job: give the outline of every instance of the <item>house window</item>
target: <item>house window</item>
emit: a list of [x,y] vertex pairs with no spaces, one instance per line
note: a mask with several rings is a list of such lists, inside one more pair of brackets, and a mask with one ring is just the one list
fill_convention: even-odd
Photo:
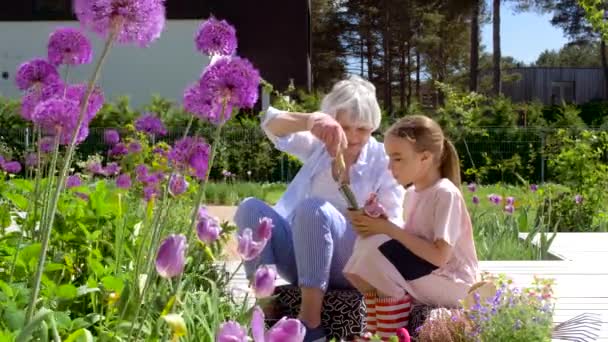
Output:
[[574,103],[576,99],[575,94],[575,82],[571,81],[555,81],[551,83],[551,104],[555,105],[559,105],[563,102],[568,103]]

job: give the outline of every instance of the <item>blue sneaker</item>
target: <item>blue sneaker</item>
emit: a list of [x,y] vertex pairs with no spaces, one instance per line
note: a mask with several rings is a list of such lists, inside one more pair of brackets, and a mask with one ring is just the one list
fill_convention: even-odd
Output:
[[326,333],[324,329],[321,325],[315,328],[310,328],[304,324],[306,328],[306,333],[303,342],[325,342],[326,340]]

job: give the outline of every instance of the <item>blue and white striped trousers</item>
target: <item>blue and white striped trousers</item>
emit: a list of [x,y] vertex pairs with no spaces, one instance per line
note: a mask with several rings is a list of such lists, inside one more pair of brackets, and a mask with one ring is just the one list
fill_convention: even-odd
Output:
[[266,246],[259,258],[245,263],[245,270],[248,278],[251,279],[258,265],[265,264],[275,265],[280,276],[291,284],[297,284],[301,287],[318,288],[325,291],[329,288],[353,288],[343,275],[342,271],[352,252],[356,236],[347,218],[327,201],[317,198],[309,198],[302,201],[296,208],[291,222],[277,213],[269,206],[261,200],[254,198],[246,198],[237,209],[234,220],[240,232],[247,228],[252,228],[255,237],[260,218],[265,217],[271,218],[274,226],[271,240]]

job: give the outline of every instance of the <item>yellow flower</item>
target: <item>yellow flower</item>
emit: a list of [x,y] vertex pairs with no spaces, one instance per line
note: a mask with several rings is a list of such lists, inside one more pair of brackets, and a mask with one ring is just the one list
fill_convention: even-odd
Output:
[[187,328],[184,319],[178,314],[171,313],[163,316],[163,318],[171,328],[173,333],[173,337],[172,341],[178,341],[180,336],[185,336],[187,333]]

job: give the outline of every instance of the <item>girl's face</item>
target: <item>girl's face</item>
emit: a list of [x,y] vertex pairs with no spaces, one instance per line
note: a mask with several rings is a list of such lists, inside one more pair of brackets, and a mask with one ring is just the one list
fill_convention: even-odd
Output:
[[389,134],[384,140],[384,147],[386,152],[389,157],[389,169],[398,183],[404,186],[414,183],[424,178],[432,165],[432,155],[429,151],[416,152],[414,142],[406,138],[397,137]]

